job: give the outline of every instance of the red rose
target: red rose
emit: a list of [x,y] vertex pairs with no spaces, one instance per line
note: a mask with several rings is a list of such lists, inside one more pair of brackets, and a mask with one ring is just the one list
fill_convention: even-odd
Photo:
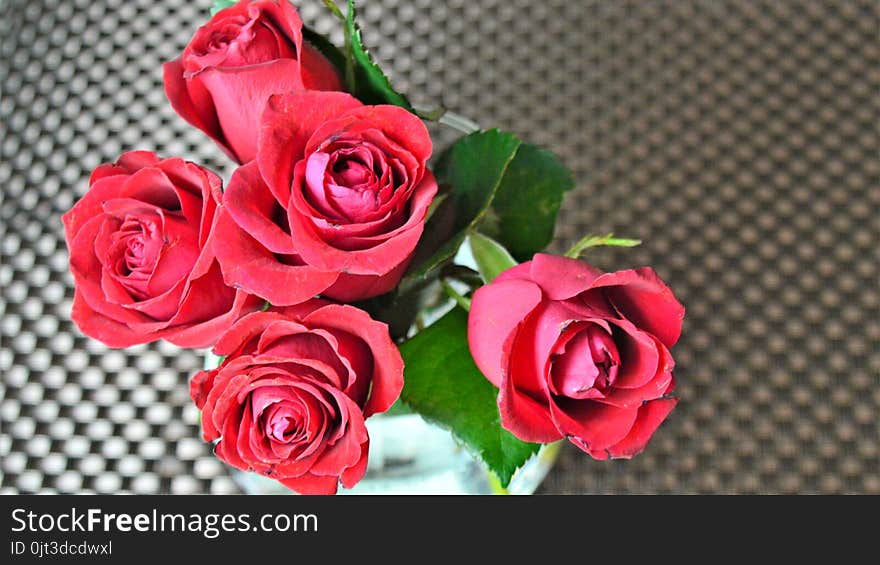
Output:
[[423,230],[427,210],[438,188],[435,179],[425,166],[433,148],[426,128],[418,117],[397,106],[365,106],[348,94],[337,92],[299,92],[272,96],[265,109],[257,159],[237,169],[224,195],[218,228],[224,241],[216,250],[227,282],[258,295],[276,305],[295,305],[319,293],[341,301],[354,301],[386,293],[397,285],[409,262]]
[[258,299],[225,285],[210,242],[221,185],[219,177],[198,165],[176,158],[160,160],[154,153],[138,151],[123,154],[116,163],[100,165],[91,175],[89,191],[63,218],[71,268],[76,285],[71,318],[84,333],[112,347],[124,347],[163,338],[182,347],[208,347],[244,312],[258,307]]
[[256,153],[259,122],[265,102],[271,94],[301,89],[342,90],[339,74],[331,63],[302,37],[302,22],[295,8],[286,0],[244,0],[220,11],[204,26],[197,31],[180,58],[164,65],[164,80],[166,93],[174,109],[187,121],[207,134],[232,158],[241,163],[251,161]]
[[388,409],[399,397],[403,384],[403,363],[398,350],[389,337],[387,325],[371,319],[368,314],[354,307],[313,300],[298,306],[253,313],[241,319],[218,341],[213,353],[228,356],[216,370],[198,372],[191,382],[191,396],[202,413],[202,428],[205,441],[219,440],[214,451],[223,460],[240,469],[262,473],[303,494],[334,494],[340,481],[348,489],[362,478],[367,465],[369,439],[363,419]]
[[473,356],[482,373],[499,388],[498,402],[503,426],[522,440],[546,443],[565,437],[596,459],[629,458],[643,450],[649,439],[678,401],[669,397],[674,388],[673,360],[668,350],[678,339],[685,310],[650,267],[604,274],[587,263],[539,253],[531,260],[508,270],[491,283],[475,291],[469,317],[469,344]]

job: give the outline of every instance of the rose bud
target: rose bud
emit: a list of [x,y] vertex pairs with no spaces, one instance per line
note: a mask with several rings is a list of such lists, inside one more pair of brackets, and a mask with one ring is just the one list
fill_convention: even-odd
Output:
[[367,467],[369,437],[363,420],[373,414],[386,411],[399,397],[403,384],[403,363],[399,351],[389,337],[387,325],[371,319],[367,313],[352,306],[313,300],[300,305],[250,314],[234,325],[218,342],[213,352],[227,357],[217,369],[196,373],[191,384],[191,396],[202,413],[201,424],[205,441],[216,441],[215,454],[230,465],[265,475],[302,494],[334,494],[340,481],[348,489],[361,479]]
[[269,95],[298,89],[341,90],[342,84],[337,70],[320,52],[302,38],[302,22],[296,8],[286,0],[244,0],[215,14],[208,23],[197,31],[180,58],[164,65],[165,91],[174,109],[189,123],[205,132],[232,158],[240,163],[248,162],[255,157],[260,116]]
[[566,438],[596,459],[629,458],[639,453],[678,401],[670,396],[674,388],[673,361],[669,351],[679,336],[685,310],[651,268],[604,273],[581,261],[537,253],[533,260],[509,269],[491,283],[476,290],[470,308],[468,339],[473,358],[484,375],[499,389],[498,402],[503,426],[522,440],[546,443]]
[[319,293],[337,300],[349,302],[379,295],[394,289],[406,269],[424,227],[427,212],[438,186],[426,163],[433,147],[425,125],[416,116],[397,106],[365,106],[348,94],[337,92],[298,92],[272,96],[264,114],[257,160],[237,169],[225,193],[218,228],[225,241],[217,250],[227,283],[241,287],[277,305],[297,304]]
[[91,175],[89,191],[63,218],[72,274],[76,284],[71,318],[85,334],[113,347],[124,347],[163,338],[182,347],[208,347],[244,313],[258,307],[261,301],[243,291],[226,286],[212,250],[211,237],[221,186],[221,179],[206,169],[178,158],[161,159],[151,152],[137,151],[123,154],[116,163],[100,165]]

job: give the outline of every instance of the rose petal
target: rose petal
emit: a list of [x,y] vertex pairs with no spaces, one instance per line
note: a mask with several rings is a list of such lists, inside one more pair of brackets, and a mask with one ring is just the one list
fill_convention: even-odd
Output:
[[[638,417],[627,436],[619,442],[607,449],[606,456],[628,459],[643,451],[650,439],[678,402],[675,398],[652,400],[638,410]],[[599,454],[590,453],[595,459],[605,459]]]
[[180,203],[174,184],[164,170],[168,160],[158,162],[156,166],[140,169],[127,176],[123,182],[117,184],[117,193],[114,199],[108,199],[104,204],[104,211],[120,217],[124,210],[111,208],[114,200],[119,199],[137,207],[150,207],[167,211],[174,211],[179,209]]
[[[238,430],[240,416],[230,416],[226,421],[222,422],[223,428],[222,438],[219,442],[215,444],[214,451],[216,456],[228,464],[241,470],[248,471],[254,470],[241,456],[236,448],[234,440],[235,434]],[[243,407],[237,407],[236,411],[241,412]]]
[[207,68],[196,75],[193,80],[201,81],[212,98],[221,131],[226,142],[232,150],[238,162],[243,164],[255,159],[257,152],[260,119],[267,101],[271,95],[302,89],[299,61],[291,59],[280,59],[259,64],[233,68]]
[[297,477],[278,478],[280,483],[300,494],[307,495],[331,495],[336,493],[338,488],[339,477],[335,476],[317,476],[307,473]]
[[[160,295],[140,301],[130,301],[120,304],[126,309],[139,312],[144,315],[143,325],[136,322],[131,322],[131,327],[140,331],[153,331],[166,328],[170,325],[170,319],[176,315],[179,309],[180,300],[187,283],[185,279],[179,279],[176,284]],[[108,277],[104,277],[101,282],[105,293],[105,297],[110,298],[109,288],[105,283],[109,283]]]
[[304,149],[309,138],[316,129],[327,120],[361,104],[358,100],[346,93],[337,92],[300,91],[274,95],[269,98],[261,117],[257,160],[261,174],[267,185],[279,202],[288,202],[290,198],[290,190],[293,177],[293,166],[304,157]]
[[368,275],[340,274],[336,282],[322,293],[326,297],[342,302],[354,302],[382,295],[389,292],[395,288],[405,273],[413,256],[409,256],[394,269],[383,275]]
[[161,338],[163,334],[159,332],[148,334],[132,331],[128,326],[97,312],[87,304],[81,292],[78,288],[75,292],[71,313],[71,319],[84,334],[100,341],[111,348],[122,348],[152,341]]
[[428,130],[422,120],[412,113],[398,106],[386,105],[369,105],[352,109],[332,120],[328,120],[316,130],[309,140],[309,152],[315,151],[320,144],[338,132],[350,130],[354,127],[362,130],[371,127],[375,127],[408,151],[423,165],[430,158],[433,146]]
[[85,303],[96,312],[120,323],[127,324],[152,321],[140,314],[107,301],[106,296],[101,286],[103,267],[93,251],[93,245],[107,217],[102,215],[94,218],[79,231],[73,241],[69,242],[70,256],[70,268],[76,284],[76,289]]
[[531,261],[526,261],[528,262],[521,263],[507,269],[497,276],[493,283],[498,283],[510,280],[525,280],[530,282],[534,282],[531,277],[530,270],[531,272]]
[[662,344],[655,340],[657,349],[660,354],[660,360],[655,373],[645,384],[636,388],[625,388],[617,386],[608,391],[602,402],[622,407],[640,406],[643,402],[656,399],[668,393],[670,387],[673,383],[672,371],[674,367],[674,361],[670,353]]
[[540,288],[532,282],[521,280],[508,280],[483,286],[477,289],[473,296],[468,321],[468,340],[470,351],[477,366],[487,379],[497,387],[501,387],[506,368],[505,363],[511,351],[503,349],[503,345],[519,325],[540,302],[542,297]]
[[[215,355],[224,356],[236,356],[252,354],[256,351],[257,338],[267,326],[275,321],[287,319],[281,314],[270,310],[265,312],[255,312],[242,317],[233,324],[219,339],[212,350]],[[251,344],[248,348],[244,349],[245,344]],[[303,327],[303,332],[307,328]]]
[[595,288],[605,288],[606,294],[621,314],[642,330],[655,335],[666,347],[671,348],[679,338],[685,310],[669,288],[657,275],[652,268],[643,268],[607,273],[596,279],[591,286]]
[[225,137],[220,127],[212,98],[200,81],[187,81],[184,77],[184,68],[180,58],[163,64],[163,82],[166,95],[173,109],[186,121],[206,134],[234,160],[238,159],[231,147],[227,145]]
[[[310,219],[320,239],[330,246],[345,251],[360,251],[374,248],[378,245],[395,237],[423,221],[437,190],[436,180],[428,170],[422,182],[416,187],[408,201],[408,209],[400,211],[392,211],[378,219],[357,223],[334,223],[319,217],[315,217],[309,207],[303,207],[304,200],[297,198],[292,201],[299,212]],[[298,183],[298,177],[294,184]]]
[[[207,304],[201,299],[208,290],[198,282],[191,286],[188,295],[183,298],[176,316],[171,321],[171,325],[186,320],[187,324],[177,329],[171,327],[164,339],[179,347],[190,348],[208,348],[217,341],[220,335],[237,319],[248,312],[258,310],[262,305],[264,301],[241,290],[235,290],[232,303],[224,312],[221,307],[217,311],[207,308]],[[217,268],[217,278],[209,278],[213,282],[223,280]],[[228,304],[228,302],[218,302],[218,304]],[[228,287],[222,291],[229,291]],[[219,296],[216,293],[210,296]]]
[[580,399],[602,397],[601,392],[595,389],[596,381],[601,375],[600,369],[596,364],[591,347],[591,329],[587,327],[579,330],[573,338],[567,342],[551,361],[550,377],[549,382],[551,392],[556,395]]
[[529,264],[531,279],[541,287],[547,297],[552,300],[562,300],[573,297],[587,289],[603,272],[582,261],[564,257],[538,253]]
[[188,277],[200,254],[197,231],[181,217],[166,214],[161,234],[157,234],[164,242],[157,264],[150,276],[148,289],[150,296],[158,296]]
[[368,438],[362,415],[359,408],[351,399],[340,392],[331,391],[342,410],[346,411],[350,419],[347,428],[341,438],[332,445],[328,447],[310,469],[309,473],[317,475],[333,475],[338,477],[344,469],[356,466],[362,457],[362,444],[366,442]]
[[132,174],[140,169],[156,165],[160,160],[158,156],[153,152],[141,150],[135,150],[123,153],[115,163],[110,163],[102,164],[95,168],[91,174],[88,184],[93,185],[99,180],[107,177],[120,175],[125,176]]
[[403,387],[403,362],[398,349],[390,337],[387,325],[372,319],[367,313],[353,306],[329,304],[313,311],[304,318],[304,322],[309,325],[339,329],[359,338],[368,346],[373,357],[372,378],[372,386],[369,398],[363,407],[364,417],[368,417],[373,414],[386,411],[398,399]]
[[276,222],[277,213],[284,210],[274,198],[260,175],[257,162],[251,162],[236,169],[223,196],[223,205],[238,226],[246,232],[268,250],[274,253],[295,254],[296,248],[290,234],[283,230]]
[[577,446],[588,453],[599,452],[621,441],[627,436],[636,420],[639,410],[635,408],[626,409],[590,400],[558,399],[550,404],[552,419],[562,433]]
[[344,86],[340,76],[334,65],[319,51],[307,41],[303,41],[302,45],[301,68],[301,76],[303,85],[307,90],[338,91],[343,90]]
[[224,209],[218,212],[217,228],[218,236],[214,246],[214,251],[221,265],[224,279],[227,284],[255,294],[276,305],[288,305],[303,302],[315,296],[333,284],[338,277],[337,273],[324,272],[307,265],[295,266],[282,263],[270,252],[240,228]]
[[658,372],[661,355],[658,346],[663,347],[650,335],[640,330],[627,320],[611,320],[617,329],[614,333],[620,359],[620,365],[618,374],[614,384],[615,388],[639,388],[648,383]]
[[357,463],[353,466],[349,467],[342,472],[340,480],[344,488],[352,488],[364,477],[368,465],[369,439],[361,444],[361,456]]
[[[397,267],[412,253],[424,229],[424,218],[437,189],[436,182],[431,175],[426,175],[424,185],[414,193],[411,203],[411,215],[406,223],[394,236],[368,249],[352,251],[347,251],[330,246],[321,236],[312,221],[291,207],[288,214],[292,234],[298,245],[298,252],[305,262],[323,270],[341,271],[348,274],[369,275],[383,275]],[[294,204],[303,198],[300,192],[292,197]]]
[[216,369],[210,371],[206,370],[198,371],[192,378],[190,382],[190,396],[197,408],[201,410],[205,403],[207,395],[210,390],[214,380]]
[[118,184],[121,179],[107,178],[99,178],[90,188],[88,192],[67,212],[62,217],[65,229],[65,237],[68,247],[72,252],[72,244],[79,232],[88,223],[95,220],[98,215],[103,215],[103,202],[118,196]]
[[[291,323],[284,321],[278,321],[268,326],[261,336],[259,350],[261,354],[269,355],[284,359],[289,359],[319,368],[326,378],[335,386],[345,388],[348,384],[349,370],[342,362],[334,348],[335,344],[328,343],[328,338],[335,340],[325,332],[318,330],[312,330],[296,334],[289,332],[292,328]],[[311,365],[315,361],[319,361],[322,365]]]
[[[556,350],[561,338],[564,338],[566,331],[572,324],[583,321],[577,313],[571,310],[562,302],[549,302],[543,301],[535,308],[516,334],[516,339],[510,345],[510,355],[505,369],[517,388],[530,394],[536,398],[542,398],[550,394],[548,379],[550,374],[551,356]],[[586,320],[594,323],[603,324],[603,320]]]
[[518,438],[524,441],[543,443],[549,443],[560,439],[564,436],[558,429],[550,417],[547,405],[516,389],[509,378],[504,380],[497,399],[502,426]]

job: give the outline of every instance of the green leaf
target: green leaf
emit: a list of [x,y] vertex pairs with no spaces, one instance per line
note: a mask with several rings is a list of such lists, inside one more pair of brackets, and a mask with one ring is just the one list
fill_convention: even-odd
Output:
[[528,260],[552,241],[557,216],[564,194],[574,186],[571,173],[552,153],[522,141],[513,134],[495,129],[468,135],[462,138],[440,157],[434,169],[445,200],[434,209],[418,247],[415,257],[404,283],[430,277],[433,272],[453,258],[464,240],[468,230],[477,231],[494,239],[517,260]]
[[522,143],[505,173],[493,202],[491,212],[479,229],[495,239],[520,261],[530,260],[535,253],[544,249],[553,239],[557,215],[565,193],[573,188],[575,184],[571,173],[553,153],[531,144]]
[[237,3],[236,0],[214,0],[212,7],[210,11],[211,16],[215,15],[218,12]]
[[493,129],[471,134],[462,138],[441,155],[434,169],[439,185],[446,195],[427,223],[405,283],[426,278],[436,269],[452,259],[465,239],[468,230],[482,219],[488,210],[509,165],[521,144],[520,140],[512,134]]
[[517,264],[517,262],[505,248],[496,241],[477,232],[471,232],[468,237],[469,245],[473,256],[483,280],[487,283],[492,282],[498,275]]
[[405,384],[401,398],[406,405],[425,418],[451,431],[456,438],[482,459],[496,476],[503,487],[508,485],[516,469],[520,467],[540,448],[539,444],[523,442],[502,428],[496,400],[498,391],[477,369],[468,350],[467,333],[467,313],[456,307],[435,323],[402,345],[400,349],[405,363]]
[[587,248],[601,246],[634,247],[641,244],[641,240],[620,238],[614,238],[612,232],[603,236],[592,235],[588,235],[584,237],[572,246],[565,254],[566,257],[574,258],[578,258]]
[[[348,0],[348,8],[344,23],[345,29],[347,61],[345,67],[340,67],[344,72],[348,91],[365,104],[391,104],[403,107],[409,111],[414,112],[410,103],[405,96],[394,89],[386,75],[375,62],[363,42],[361,30],[356,20],[356,10],[354,0]],[[331,1],[325,0],[325,4],[331,5]]]
[[425,221],[427,222],[434,214],[439,207],[445,200],[450,195],[447,193],[443,193],[436,196],[427,210],[426,215]]
[[387,411],[382,414],[385,416],[390,416],[405,415],[412,414],[412,411],[402,401],[398,399]]

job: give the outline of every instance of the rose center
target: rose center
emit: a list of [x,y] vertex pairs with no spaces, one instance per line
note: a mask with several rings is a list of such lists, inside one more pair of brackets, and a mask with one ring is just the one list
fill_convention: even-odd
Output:
[[598,374],[594,386],[600,389],[604,389],[613,384],[617,376],[619,364],[619,357],[617,349],[612,336],[602,329],[592,325],[587,331],[589,334],[590,349],[589,354],[594,364],[598,370]]
[[136,298],[143,299],[148,296],[148,283],[160,254],[162,243],[158,227],[153,221],[143,221],[136,218],[129,217],[124,219],[118,230],[111,235],[111,244],[109,250],[110,260],[107,264],[111,266],[116,279]]
[[401,210],[396,204],[401,199],[396,196],[397,188],[407,183],[407,175],[399,161],[391,157],[370,141],[361,139],[337,139],[309,156],[306,167],[305,182],[305,195],[311,205],[330,221],[343,224],[371,222],[386,218],[396,218]]
[[294,412],[291,408],[282,404],[273,409],[267,418],[266,429],[266,434],[276,441],[282,443],[289,443],[295,440],[299,436],[302,431],[301,419]]
[[357,190],[363,190],[369,187],[371,183],[376,177],[376,172],[363,163],[355,160],[342,160],[335,163],[332,169],[332,177],[334,182],[338,185],[346,187],[351,187]]
[[550,383],[554,393],[560,395],[578,399],[603,397],[606,390],[613,385],[617,377],[620,363],[620,356],[612,334],[599,324],[589,324],[568,340],[554,357],[552,362]]
[[259,8],[251,8],[247,15],[239,14],[228,17],[222,22],[212,27],[200,30],[192,44],[192,53],[186,58],[185,63],[189,72],[195,72],[208,67],[238,67],[263,63],[285,57],[296,58],[296,52],[294,46],[281,45],[279,38],[269,22],[265,21]]
[[213,34],[206,47],[206,53],[212,53],[226,50],[228,46],[239,34],[240,27],[229,25]]
[[144,243],[142,235],[137,235],[130,238],[127,243],[124,257],[125,263],[126,275],[143,267],[144,261]]
[[257,388],[251,395],[252,411],[254,420],[261,429],[270,443],[286,445],[299,443],[307,440],[309,435],[310,419],[309,411],[302,401],[286,387],[269,386]]

